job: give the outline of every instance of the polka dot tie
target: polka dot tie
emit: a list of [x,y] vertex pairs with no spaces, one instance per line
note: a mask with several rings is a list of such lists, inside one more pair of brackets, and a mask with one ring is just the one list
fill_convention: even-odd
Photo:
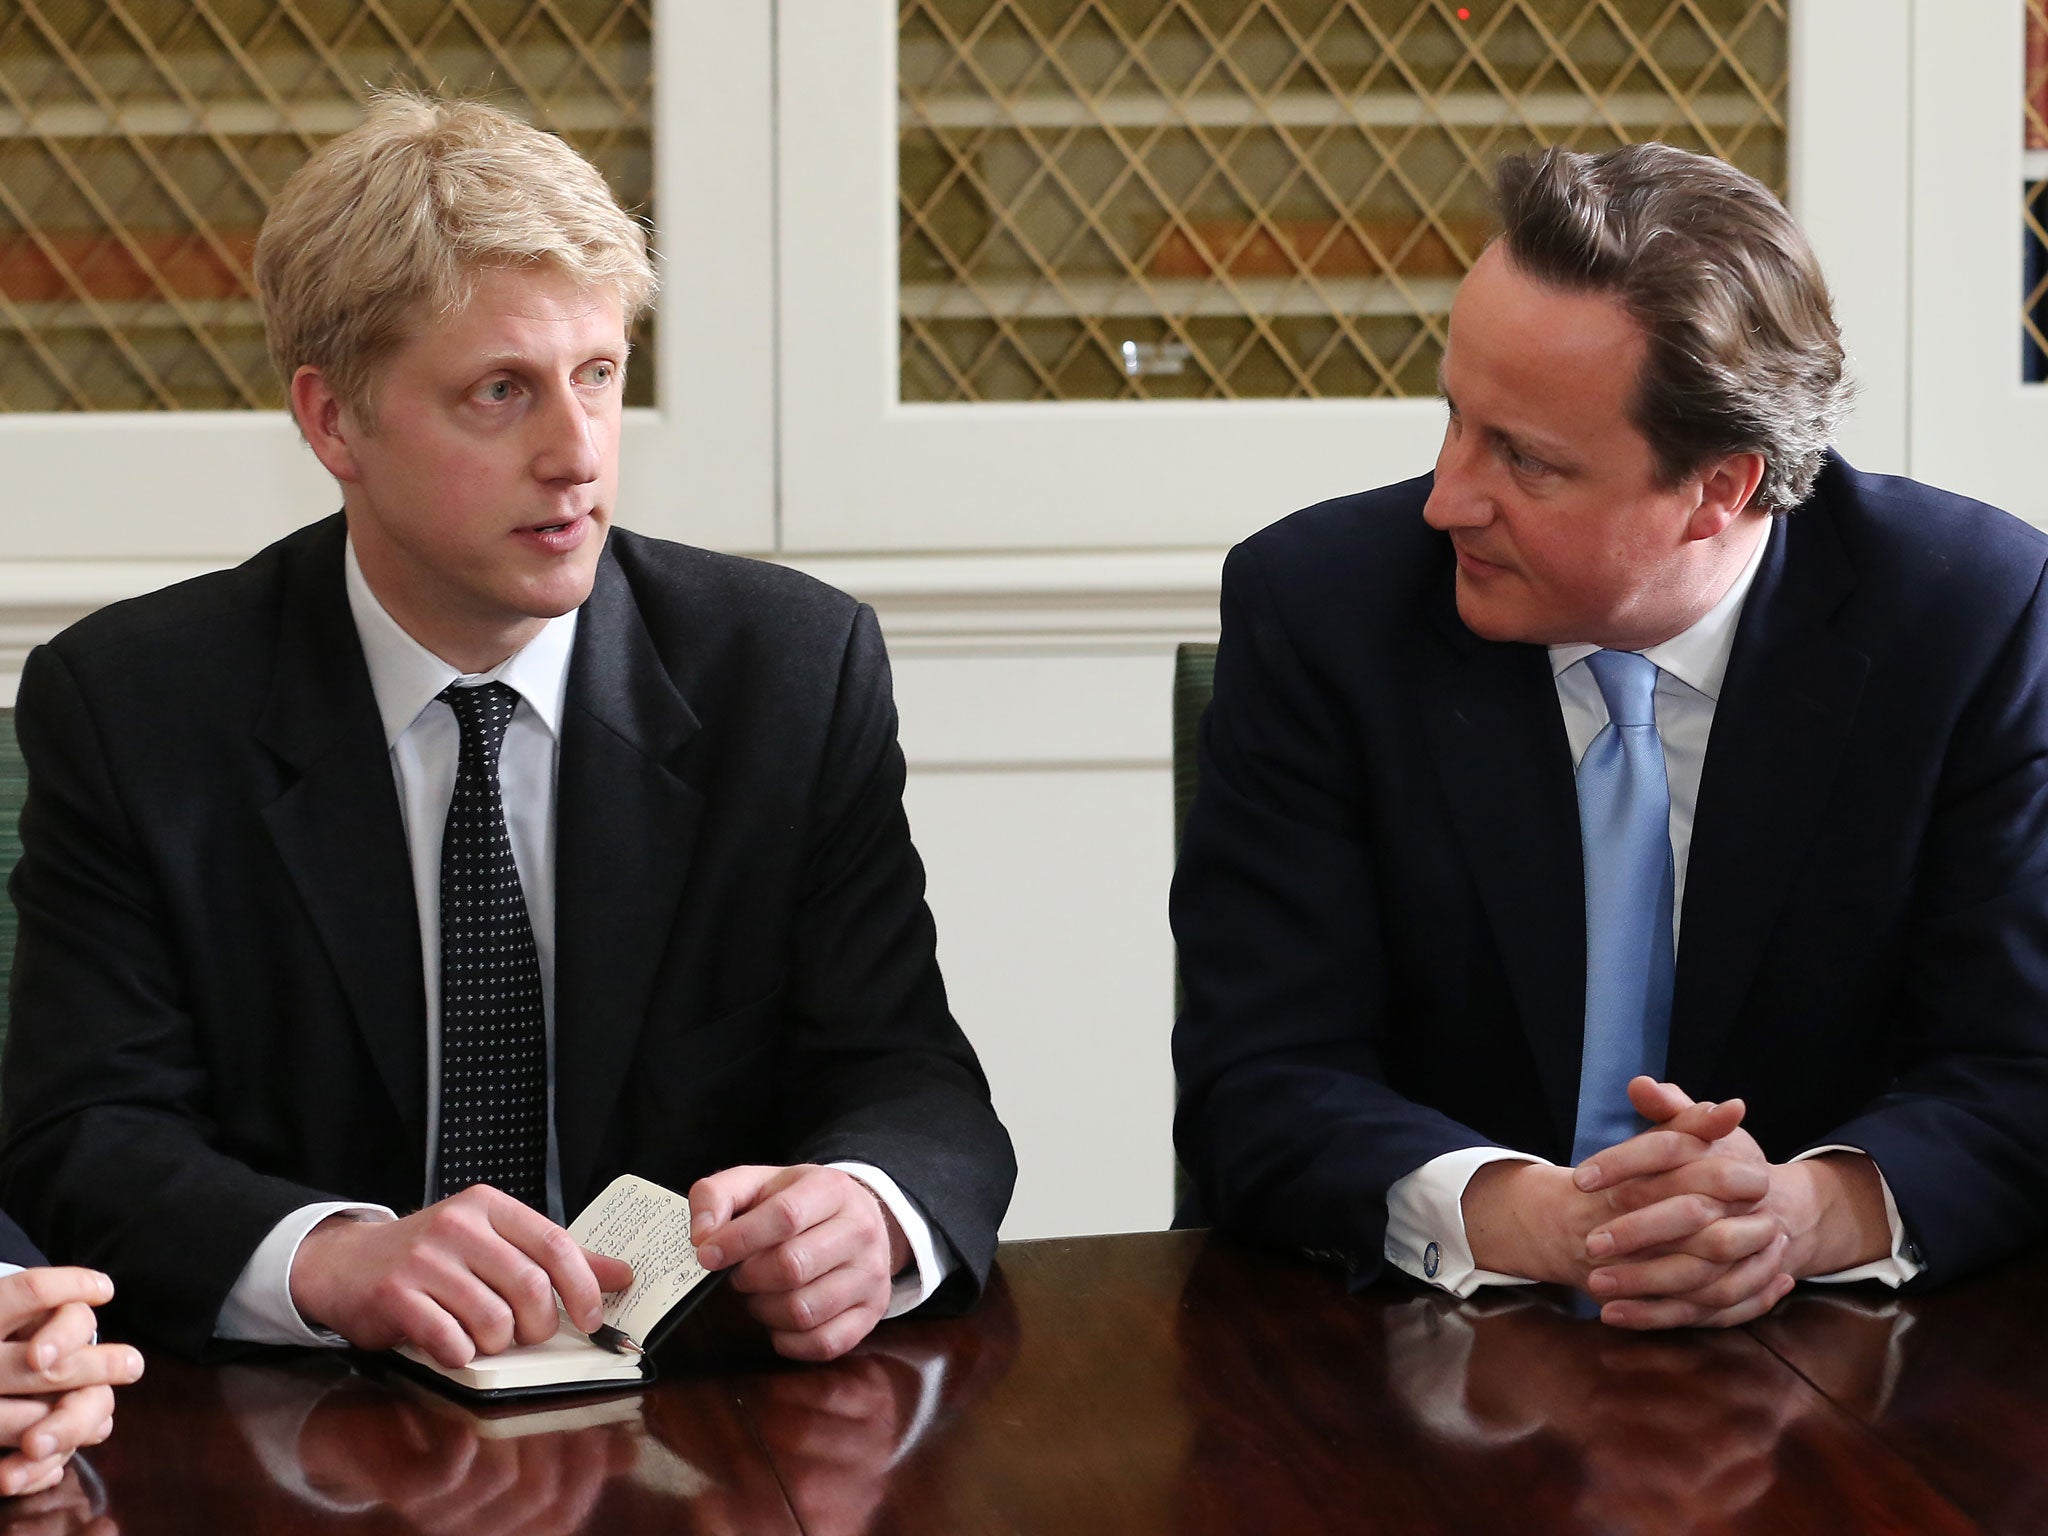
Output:
[[441,1039],[439,1191],[444,1197],[476,1183],[486,1183],[546,1210],[547,1060],[543,1000],[536,947],[503,812],[498,776],[500,749],[519,697],[513,689],[495,682],[473,687],[450,686],[439,696],[454,712],[461,732],[457,775],[441,848]]

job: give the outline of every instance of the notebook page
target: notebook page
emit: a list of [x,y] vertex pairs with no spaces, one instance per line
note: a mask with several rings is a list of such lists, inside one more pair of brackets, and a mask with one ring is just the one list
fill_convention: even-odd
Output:
[[568,1230],[584,1248],[626,1261],[634,1270],[634,1280],[626,1290],[606,1296],[603,1319],[638,1343],[708,1274],[698,1262],[692,1240],[688,1199],[638,1176],[622,1175],[611,1183],[578,1217]]

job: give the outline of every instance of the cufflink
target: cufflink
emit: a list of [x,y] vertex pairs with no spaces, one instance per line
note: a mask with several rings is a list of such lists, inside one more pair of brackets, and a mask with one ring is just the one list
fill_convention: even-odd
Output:
[[1437,1275],[1440,1267],[1441,1255],[1440,1245],[1435,1241],[1431,1241],[1426,1246],[1423,1253],[1423,1266],[1425,1278],[1433,1280]]

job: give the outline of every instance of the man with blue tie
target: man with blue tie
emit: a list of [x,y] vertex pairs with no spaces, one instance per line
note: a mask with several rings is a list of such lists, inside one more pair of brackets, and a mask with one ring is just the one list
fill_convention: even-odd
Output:
[[1929,1285],[1989,1262],[2039,1233],[2048,1196],[2048,619],[2040,601],[2048,539],[2002,512],[1907,481],[1858,474],[1830,449],[1850,395],[1825,283],[1803,235],[1762,185],[1718,161],[1647,144],[1590,156],[1557,151],[1504,163],[1495,190],[1503,227],[1457,295],[1441,372],[1449,419],[1434,475],[1298,512],[1235,549],[1224,571],[1222,648],[1172,907],[1187,996],[1175,1036],[1180,1154],[1218,1225],[1339,1260],[1361,1285],[1387,1263],[1460,1296],[1486,1285],[1552,1281],[1583,1289],[1615,1326],[1734,1325],[1764,1312],[1802,1279]]

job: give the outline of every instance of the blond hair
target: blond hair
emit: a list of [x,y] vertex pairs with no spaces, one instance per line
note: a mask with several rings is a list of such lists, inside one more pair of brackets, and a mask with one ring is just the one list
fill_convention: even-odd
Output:
[[318,367],[339,399],[367,421],[373,418],[371,387],[377,367],[422,318],[461,310],[483,270],[544,264],[580,285],[616,293],[629,328],[650,305],[657,285],[643,227],[620,207],[599,171],[560,139],[484,103],[392,91],[374,94],[363,123],[324,146],[289,179],[264,220],[255,251],[255,272],[271,358],[287,388],[300,366]]

